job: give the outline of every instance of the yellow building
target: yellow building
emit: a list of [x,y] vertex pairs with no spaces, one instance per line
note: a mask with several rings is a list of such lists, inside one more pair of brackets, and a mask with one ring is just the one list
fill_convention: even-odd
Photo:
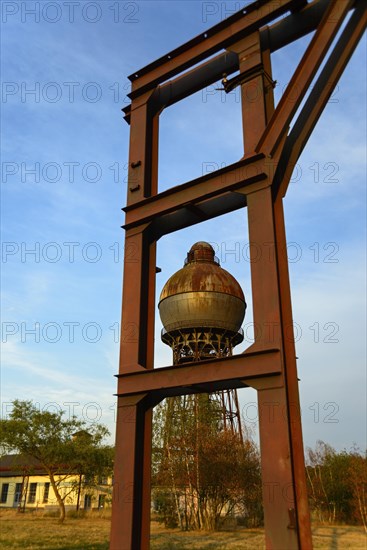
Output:
[[[21,455],[4,455],[0,460],[0,508],[37,509],[54,510],[58,508],[57,500],[49,477],[43,467],[32,457]],[[85,477],[71,472],[66,469],[61,468],[55,478],[61,497],[64,501],[66,510],[88,509],[102,509],[110,504],[110,494],[112,489],[111,480],[104,478],[99,478],[97,483],[89,484]]]

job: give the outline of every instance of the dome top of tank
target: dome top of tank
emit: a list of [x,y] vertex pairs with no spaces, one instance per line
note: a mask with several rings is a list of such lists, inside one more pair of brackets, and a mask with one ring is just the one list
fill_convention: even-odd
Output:
[[220,266],[219,261],[215,256],[214,248],[207,242],[199,241],[190,248],[183,268],[178,271],[169,278],[162,290],[158,307],[163,325],[167,332],[178,329],[213,328],[228,330],[237,333],[240,328],[244,318],[246,306],[244,294],[239,284],[231,274]]
[[195,261],[208,261],[212,262],[213,261],[219,265],[219,260],[215,258],[215,254],[214,249],[210,244],[204,241],[198,241],[197,243],[193,244],[188,253],[185,261],[185,265],[190,262]]

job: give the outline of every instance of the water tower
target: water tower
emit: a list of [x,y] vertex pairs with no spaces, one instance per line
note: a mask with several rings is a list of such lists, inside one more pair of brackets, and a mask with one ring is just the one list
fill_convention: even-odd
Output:
[[[163,326],[162,341],[171,347],[173,354],[173,364],[178,365],[193,362],[230,356],[234,347],[243,341],[242,323],[245,315],[246,305],[244,294],[239,284],[231,274],[221,267],[212,246],[208,242],[199,241],[193,245],[188,253],[183,267],[169,278],[161,293],[158,307]],[[241,421],[236,388],[210,394],[210,399],[219,401],[223,411],[223,424],[225,428],[230,428],[242,437]]]
[[[124,283],[117,396],[116,451],[110,545],[111,550],[148,550],[150,535],[152,437],[152,408],[166,397],[206,393],[212,389],[251,387],[257,390],[266,547],[309,550],[313,547],[307,493],[297,370],[283,205],[292,172],[364,31],[366,24],[366,3],[362,1],[288,0],[258,0],[250,3],[204,32],[131,74],[131,103],[123,108],[125,119],[130,125],[130,139],[125,232]],[[247,208],[253,314],[256,330],[254,343],[240,354],[227,357],[223,340],[229,342],[228,350],[236,342],[229,337],[234,327],[214,326],[206,322],[189,327],[172,326],[164,318],[164,295],[160,307],[167,333],[164,339],[179,338],[173,348],[180,362],[165,368],[154,369],[154,336],[156,265],[156,242],[165,235],[243,208]],[[173,178],[168,189],[159,190],[159,122],[162,111],[221,80],[224,94],[240,86],[243,133],[243,152],[238,161],[183,183]],[[311,38],[278,103],[274,102],[273,53],[311,34]],[[211,361],[184,362],[193,355],[204,358],[219,353],[224,355]],[[232,133],[223,132],[223,144],[233,138]],[[232,307],[225,306],[217,320]],[[198,299],[201,291],[192,280]],[[195,314],[200,315],[201,308],[196,305]]]

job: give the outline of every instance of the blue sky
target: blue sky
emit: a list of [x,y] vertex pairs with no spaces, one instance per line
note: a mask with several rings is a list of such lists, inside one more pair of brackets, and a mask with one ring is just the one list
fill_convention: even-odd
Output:
[[[120,320],[123,251],[122,208],[125,204],[129,130],[119,110],[127,104],[128,75],[211,26],[245,3],[239,2],[163,1],[106,2],[77,2],[72,10],[66,2],[2,2],[2,288],[2,412],[7,415],[11,399],[31,399],[50,410],[60,407],[92,421],[104,422],[114,433],[115,379],[118,367],[118,324]],[[321,438],[340,449],[366,445],[365,294],[365,205],[366,63],[365,40],[360,43],[325,110],[293,174],[285,204],[294,318],[296,331],[304,435],[306,446]],[[200,175],[211,168],[234,162],[242,156],[242,133],[238,90],[227,96],[211,87],[166,110],[161,117],[159,186],[161,190]],[[240,211],[164,237],[158,244],[158,263],[163,272],[157,276],[157,295],[168,277],[181,267],[187,251],[196,240],[211,241],[223,266],[237,276],[247,297],[248,309],[244,325],[246,338],[239,351],[252,343],[252,311],[246,211]],[[273,76],[278,82],[275,92],[278,101],[309,39],[304,39],[273,54]],[[256,393],[245,389],[240,396],[242,409],[250,425],[256,428]],[[160,321],[157,317],[156,366],[170,364],[170,350],[160,343]]]

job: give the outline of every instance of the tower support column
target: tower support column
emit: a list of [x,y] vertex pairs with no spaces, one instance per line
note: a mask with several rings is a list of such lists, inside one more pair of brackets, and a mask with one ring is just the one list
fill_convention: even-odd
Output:
[[[270,187],[250,193],[247,198],[250,241],[253,245],[252,268],[252,292],[254,312],[255,342],[249,349],[253,351],[275,347],[281,351],[281,376],[274,387],[272,379],[262,379],[247,383],[258,390],[259,423],[263,484],[263,500],[265,519],[267,537],[267,548],[281,548],[281,541],[287,541],[287,548],[312,548],[312,537],[311,533],[304,459],[296,361],[287,264],[287,252],[285,232],[282,223],[282,198],[274,203]],[[269,493],[270,488],[278,493]],[[272,481],[276,484],[271,488]]]
[[139,394],[134,396],[118,398],[116,444],[116,456],[125,458],[115,462],[114,475],[110,546],[110,550],[129,550],[134,549],[149,550],[150,492],[150,477],[151,469],[150,452],[152,411],[147,406],[146,394]]

